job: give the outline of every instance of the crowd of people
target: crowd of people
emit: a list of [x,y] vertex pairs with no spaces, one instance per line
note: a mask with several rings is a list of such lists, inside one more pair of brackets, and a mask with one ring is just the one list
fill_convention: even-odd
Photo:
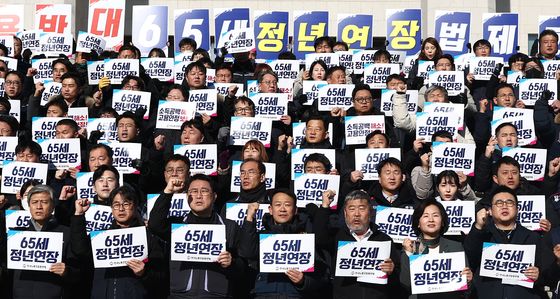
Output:
[[[419,61],[433,61],[436,71],[456,71],[454,57],[442,51],[436,38],[425,38],[417,60],[407,77],[400,73],[388,75],[385,86],[394,91],[392,116],[384,116],[384,130],[375,130],[364,136],[362,145],[348,145],[345,141],[345,116],[385,115],[380,108],[381,89],[373,89],[363,81],[363,76],[338,65],[328,67],[321,59],[300,70],[286,114],[272,123],[270,147],[255,139],[242,146],[230,144],[231,117],[255,118],[255,102],[246,95],[238,96],[238,83],[247,86],[247,80],[257,80],[259,93],[281,93],[278,76],[267,63],[257,63],[257,50],[233,54],[233,62],[225,58],[225,48],[214,59],[191,38],[181,39],[179,51],[193,54],[180,85],[151,78],[141,66],[139,76],[128,75],[117,85],[104,76],[97,85],[88,83],[87,62],[110,58],[140,60],[140,51],[132,45],[123,45],[118,52],[76,53],[74,62],[64,57],[52,61],[53,81],[62,83],[61,92],[41,104],[44,83],[33,83],[37,70],[31,67],[28,53],[22,53],[21,40],[14,36],[14,57],[18,68],[11,70],[0,58],[0,78],[4,78],[4,95],[0,100],[0,136],[18,136],[13,161],[30,163],[50,163],[41,158],[46,153],[33,137],[32,126],[37,117],[66,117],[70,108],[87,107],[89,118],[115,118],[116,142],[141,144],[141,158],[132,161],[136,174],[121,174],[113,164],[114,149],[102,142],[104,131],[88,132],[70,117],[60,120],[54,129],[56,139],[79,139],[82,160],[81,167],[49,170],[46,181],[27,180],[15,195],[3,191],[0,200],[0,293],[2,298],[405,298],[547,298],[558,295],[560,276],[560,101],[545,90],[531,107],[519,99],[519,88],[508,83],[507,70],[522,72],[524,78],[544,78],[543,60],[558,60],[558,34],[547,29],[540,34],[538,53],[532,56],[521,53],[512,54],[506,66],[498,64],[488,80],[478,80],[465,68],[465,90],[452,97],[445,88],[427,84],[418,72]],[[148,259],[130,259],[124,267],[94,268],[86,214],[93,204],[111,207],[113,220],[108,230],[145,226],[148,242]],[[467,266],[461,271],[469,283],[462,291],[411,295],[410,255],[464,252]],[[259,270],[259,234],[315,234],[315,260],[313,273],[291,269],[283,273],[264,273]],[[46,271],[8,269],[7,229],[64,233],[62,260]],[[537,142],[524,147],[548,149],[544,181],[529,181],[521,176],[520,161],[502,154],[504,149],[519,147],[520,128],[508,121],[491,130],[492,112],[497,107],[533,109]],[[170,258],[171,224],[224,224],[227,243],[214,263],[176,261]],[[335,276],[338,241],[391,241],[390,256],[377,266],[388,276],[386,284],[371,283],[354,277]],[[533,287],[503,283],[502,279],[480,276],[483,243],[536,245],[535,263],[522,271]],[[217,96],[217,115],[199,114],[183,123],[179,130],[156,128],[158,101],[186,101],[193,90],[214,89],[213,83],[230,84],[226,94]],[[416,139],[416,113],[408,111],[406,92],[419,90],[418,112],[428,103],[456,103],[464,106],[464,124],[457,141],[452,132],[437,130],[430,139]],[[338,190],[324,190],[320,201],[299,209],[291,172],[291,154],[295,148],[318,150],[305,157],[303,173],[341,176]],[[432,175],[431,142],[455,142],[476,144],[475,176],[449,170]],[[353,84],[352,107],[320,111],[317,100],[309,99],[303,88],[305,81],[324,81],[328,84]],[[396,243],[374,223],[379,206],[414,209],[410,225],[419,238]],[[445,235],[450,222],[442,201],[475,201],[476,215],[469,233],[456,236]],[[174,152],[174,145],[217,145],[217,174],[210,176],[192,171],[192,158]],[[518,195],[545,195],[546,216],[539,220],[539,229],[533,232],[517,223]],[[363,148],[399,148],[402,159],[388,157],[377,164],[378,180],[365,180],[363,171],[355,162],[355,150]],[[143,108],[118,114],[111,103],[114,89],[150,92],[150,111]],[[322,36],[313,43],[317,54],[348,50],[346,43]],[[5,210],[28,210],[31,218],[26,227],[6,227]],[[75,181],[82,172],[92,172],[93,198],[81,198]],[[249,204],[242,225],[226,217],[226,203]],[[169,216],[174,194],[187,194],[189,213]],[[476,57],[490,57],[492,45],[487,40],[477,40],[471,49]],[[393,63],[390,51],[376,49],[374,63]],[[232,192],[233,161],[239,161],[239,192]],[[291,125],[305,123],[304,138],[298,146]],[[275,167],[274,188],[267,188],[267,162]],[[13,100],[20,101],[20,121],[9,114]],[[257,218],[260,205],[268,205],[258,228]],[[282,52],[277,59],[296,60],[292,52]],[[148,57],[166,57],[162,50],[153,48]],[[215,69],[215,82],[207,82],[207,69]],[[149,210],[147,194],[160,194]],[[321,152],[325,149],[335,150],[334,161]],[[8,57],[8,49],[0,44],[0,56]]]

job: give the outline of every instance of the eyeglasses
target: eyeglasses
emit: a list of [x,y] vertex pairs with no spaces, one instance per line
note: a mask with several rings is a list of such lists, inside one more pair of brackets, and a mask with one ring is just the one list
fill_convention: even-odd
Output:
[[494,205],[501,208],[502,207],[504,207],[504,205],[508,207],[513,207],[515,205],[515,201],[510,199],[506,200],[498,200],[492,204]]
[[117,202],[113,202],[111,206],[113,210],[118,210],[122,209],[127,210],[132,208],[133,203],[129,202],[125,202],[121,203]]
[[261,83],[269,86],[273,85],[277,85],[278,81],[262,81]]
[[355,98],[354,101],[359,103],[366,104],[372,101],[373,98],[371,97],[358,97],[360,98]]
[[10,85],[17,86],[21,85],[21,82],[17,81],[15,81],[7,80],[6,82],[5,80],[5,85],[9,86]]
[[251,170],[247,171],[243,170],[241,171],[240,172],[240,176],[254,177],[255,176],[260,173],[257,172],[259,171]]
[[252,112],[253,110],[253,108],[249,107],[241,107],[239,108],[235,108],[235,112],[239,113],[248,112]]
[[187,191],[187,194],[190,196],[195,196],[199,194],[203,196],[207,196],[212,192],[208,189],[204,188],[200,189],[192,189]]
[[185,168],[166,168],[165,171],[167,174],[171,174],[175,173],[180,174],[184,174],[186,170]]

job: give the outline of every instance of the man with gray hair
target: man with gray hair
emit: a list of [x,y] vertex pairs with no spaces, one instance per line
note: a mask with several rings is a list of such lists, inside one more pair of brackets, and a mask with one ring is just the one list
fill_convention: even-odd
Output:
[[[29,205],[32,218],[28,227],[15,228],[15,230],[33,231],[40,232],[59,232],[63,233],[63,241],[62,258],[60,263],[54,263],[48,272],[25,270],[10,270],[13,277],[12,291],[13,298],[61,298],[70,294],[68,298],[72,297],[73,292],[69,292],[70,287],[78,282],[80,277],[78,267],[78,263],[75,257],[70,250],[70,232],[68,227],[58,224],[53,214],[55,205],[53,195],[53,189],[45,185],[37,185],[30,190],[27,198]],[[6,242],[5,234],[1,239]]]
[[352,241],[356,242],[371,241],[391,241],[391,249],[390,258],[386,259],[383,263],[379,264],[379,268],[388,275],[388,283],[385,285],[358,281],[356,277],[334,277],[333,284],[333,298],[351,298],[355,299],[364,298],[397,298],[400,290],[398,278],[398,268],[399,255],[390,237],[384,233],[378,230],[377,226],[371,222],[373,211],[368,193],[362,190],[355,190],[351,192],[345,197],[343,207],[342,206],[345,224],[342,228],[328,228],[330,210],[329,206],[334,197],[335,192],[329,189],[323,193],[323,197],[321,206],[316,212],[313,221],[313,228],[316,235],[317,245],[330,252],[333,259],[332,265],[336,265],[338,241]]

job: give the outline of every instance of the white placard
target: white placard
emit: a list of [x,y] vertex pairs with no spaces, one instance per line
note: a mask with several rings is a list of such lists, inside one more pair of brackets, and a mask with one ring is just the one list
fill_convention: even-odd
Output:
[[333,149],[292,149],[291,170],[292,168],[291,175],[291,180],[295,179],[297,175],[304,173],[304,161],[310,154],[317,153],[325,155],[328,158],[331,165],[336,165],[336,151]]
[[527,148],[518,147],[514,148],[504,147],[502,150],[502,156],[508,156],[513,157],[521,165],[520,172],[521,176],[531,181],[543,181],[544,179],[547,162],[547,149]]
[[[187,193],[173,193],[171,201],[171,206],[169,210],[168,217],[178,217],[184,219],[191,210],[191,209],[188,203],[188,197]],[[147,194],[147,219],[148,219],[155,204],[157,200],[161,194]]]
[[47,232],[25,231],[19,231],[9,230],[7,234],[7,245],[8,259],[7,263],[8,269],[15,269],[33,271],[49,271],[52,265],[62,261],[63,247],[63,232]]
[[100,79],[105,76],[104,68],[105,64],[104,61],[87,61],[87,72],[88,84],[91,85],[96,85],[98,84]]
[[[247,214],[247,210],[249,205],[248,203],[226,203],[226,218],[235,221],[240,228],[245,220]],[[260,231],[264,229],[264,224],[262,223],[263,215],[269,212],[269,204],[259,204],[259,207],[254,216],[254,219],[257,231]]]
[[196,113],[202,114],[206,114],[210,116],[217,116],[217,92],[213,89],[199,89],[195,90],[189,90],[188,102],[195,103]]
[[435,70],[435,68],[434,61],[432,61],[418,60],[418,68],[417,77],[420,77],[426,79],[424,80],[428,79],[428,77],[429,73]]
[[142,144],[138,143],[127,143],[115,142],[111,142],[106,144],[113,149],[113,165],[120,173],[125,174],[140,174],[140,171],[132,166],[132,161],[136,159],[141,159]]
[[339,51],[335,53],[338,54],[339,58],[339,65],[345,68],[346,70],[353,71],[354,74],[359,74],[363,73],[363,64],[358,66],[355,62],[354,64],[353,58],[354,52],[360,51],[358,50],[352,50],[348,51]]
[[10,57],[0,56],[0,60],[4,61],[6,63],[8,70],[17,70],[17,66],[18,60]]
[[294,181],[294,193],[296,194],[297,206],[303,208],[309,203],[313,203],[320,206],[322,202],[322,196],[325,191],[332,190],[336,192],[333,200],[330,205],[331,209],[336,209],[337,206],[340,182],[340,175],[318,174],[306,173],[304,174],[298,175]]
[[219,224],[176,224],[172,224],[171,251],[171,261],[177,261],[200,262],[216,262],[218,255],[222,252],[226,251],[226,240],[225,225]]
[[36,179],[43,184],[47,184],[47,177],[48,165],[41,163],[20,162],[14,161],[4,161],[3,165],[1,181],[2,182],[1,189],[3,194],[15,194],[19,193],[23,184],[29,180]]
[[89,116],[89,108],[87,107],[70,107],[68,110],[67,116],[70,117],[78,124],[79,128],[83,129],[87,128]]
[[28,30],[30,31],[25,31],[17,32],[17,36],[22,40],[22,52],[26,49],[28,49],[32,51],[32,53],[36,53],[39,49],[39,42],[40,34],[43,32],[40,30]]
[[493,110],[493,119],[491,123],[491,129],[493,137],[497,127],[503,123],[512,123],[517,129],[518,145],[520,146],[537,144],[537,140],[533,117],[534,110],[532,109],[513,108],[505,107],[495,106]]
[[534,281],[526,277],[523,273],[527,268],[533,266],[535,262],[536,245],[499,244],[495,243],[484,242],[482,252],[480,268],[480,276],[502,279],[502,283],[517,284],[527,287],[532,288]]
[[342,108],[346,110],[352,106],[352,92],[354,88],[354,84],[327,84],[327,85],[319,87],[318,102],[318,111],[330,111],[334,108]]
[[376,213],[375,222],[378,226],[380,231],[390,236],[395,243],[402,244],[406,237],[414,241],[417,237],[412,227],[412,215],[415,210],[411,209],[389,207],[378,205]]
[[[139,76],[139,66],[140,64],[138,59],[104,59],[104,72],[105,76],[109,78],[111,84],[121,84],[124,77],[129,76],[127,75]],[[115,99],[113,96],[113,100]]]
[[299,68],[300,64],[298,60],[267,60],[267,63],[277,75],[279,79],[297,79],[299,72]]
[[284,273],[290,269],[295,269],[304,272],[314,272],[315,246],[315,234],[259,234],[260,241],[259,248],[259,269],[261,273]]
[[350,241],[338,241],[337,257],[336,264],[335,276],[340,277],[367,277],[369,283],[382,284],[387,284],[388,278],[388,274],[380,270],[379,265],[390,257],[391,245],[391,241],[364,241],[360,242]]
[[379,130],[385,132],[385,115],[365,115],[363,116],[348,116],[344,117],[345,136],[345,140],[347,145],[353,145],[366,144],[366,136],[370,133],[374,131]]
[[326,64],[328,68],[339,65],[339,55],[336,53],[307,53],[309,54],[305,54],[305,69],[311,71],[310,67],[313,62],[317,60],[321,60]]
[[87,127],[88,139],[93,131],[99,131],[103,133],[100,139],[106,142],[117,141],[117,135],[116,118],[89,118],[88,121]]
[[104,51],[106,43],[105,39],[103,37],[88,33],[87,32],[79,31],[78,38],[76,44],[76,52],[91,53],[92,50],[99,54],[100,54]]
[[249,140],[255,139],[261,142],[266,148],[270,147],[272,124],[272,119],[267,119],[252,117],[231,117],[230,134],[229,144],[234,145],[243,146]]
[[547,90],[551,92],[552,94],[551,100],[557,99],[557,81],[554,79],[521,79],[519,82],[519,98],[525,105],[529,106],[533,106],[537,100],[541,97],[543,91]]
[[177,101],[170,101],[160,100],[158,105],[156,123],[156,128],[161,129],[166,129],[179,130],[184,122],[190,120],[194,118],[195,112],[196,103]]
[[303,82],[302,80],[303,90],[303,95],[304,93],[307,97],[307,101],[303,104],[310,107],[316,99],[317,101],[319,97],[319,87],[327,85],[327,82],[321,80],[317,81],[311,80],[304,80]]
[[77,193],[76,195],[78,199],[87,199],[91,204],[96,193],[93,188],[94,184],[93,179],[93,172],[78,172],[76,176],[76,188]]
[[88,234],[93,231],[108,230],[110,227],[114,218],[113,219],[112,212],[112,207],[108,206],[96,204],[90,204],[89,209],[85,212],[86,226],[86,231]]
[[[352,61],[352,68],[351,68],[354,72],[354,74],[362,74],[367,67],[367,66],[375,63],[374,56],[377,51],[378,50],[355,50],[351,57]],[[342,56],[339,57],[342,58]]]
[[360,170],[363,174],[363,180],[379,180],[379,175],[377,172],[377,165],[388,158],[391,157],[401,160],[401,148],[367,148],[365,149],[355,149],[355,170]]
[[53,96],[56,96],[61,94],[62,87],[62,83],[58,82],[50,81],[50,80],[44,82],[44,88],[43,92],[41,96],[41,100],[40,104],[41,106],[45,106]]
[[[397,90],[383,89],[382,91],[380,107],[380,111],[385,113],[386,116],[393,116],[393,102],[392,98],[396,91]],[[406,95],[407,109],[408,113],[417,113],[418,97],[418,90],[407,90]]]
[[236,86],[237,90],[235,96],[238,97],[243,95],[244,93],[244,88],[243,84],[235,83],[214,83],[213,85],[218,95],[221,95],[225,97],[228,95],[228,90],[230,86]]
[[521,79],[525,78],[523,72],[519,71],[508,71],[507,74],[507,78],[506,83],[510,84],[515,87],[518,87]]
[[21,123],[21,100],[8,100],[11,106],[11,108],[9,114],[11,116],[15,118]]
[[28,228],[30,224],[31,219],[31,215],[29,211],[25,210],[5,210],[5,221],[6,231],[7,233],[9,229],[16,228]]
[[455,235],[468,234],[476,218],[475,209],[475,202],[473,201],[451,200],[453,201],[439,201],[444,207],[448,216],[449,221],[449,225],[448,230],[444,235]]
[[49,165],[49,169],[55,169],[59,170],[64,169],[75,168],[80,169],[81,165],[81,157],[80,138],[71,138],[69,139],[38,139],[37,141],[42,149],[41,162]]
[[373,89],[386,89],[386,82],[387,78],[392,74],[399,74],[400,69],[398,64],[384,64],[378,63],[380,64],[367,64],[364,70],[364,83],[369,85]]
[[155,79],[166,82],[172,82],[174,77],[174,59],[172,58],[156,57],[158,58],[152,57],[154,58],[141,58],[141,64],[144,68],[146,73],[150,78]]
[[67,117],[32,117],[32,137],[34,141],[41,139],[50,139],[55,138],[56,132],[56,126],[59,121],[63,119],[67,119]]
[[294,85],[295,79],[279,79],[278,84],[278,93],[280,94],[284,94],[287,96],[287,100],[289,101],[293,101],[293,95]]
[[14,136],[0,136],[0,167],[2,167],[2,163],[6,161],[13,161],[15,158],[15,149],[18,143],[18,137]]
[[465,267],[465,252],[452,252],[450,253],[427,254],[413,255],[409,256],[410,264],[410,277],[412,294],[427,294],[449,292],[460,291],[464,291],[468,290],[468,284],[466,275],[461,274]]
[[146,228],[143,225],[138,227],[117,229],[98,231],[92,231],[90,234],[93,257],[94,267],[99,268],[127,267],[127,262],[133,259],[144,261],[148,256],[148,252]]
[[518,206],[517,221],[523,226],[530,230],[538,231],[542,230],[539,223],[541,219],[546,219],[546,207],[545,205],[546,199],[544,195],[517,195],[518,202]]
[[33,77],[34,81],[34,83],[38,83],[39,82],[44,83],[45,81],[52,80],[53,74],[52,62],[56,59],[52,58],[47,58],[45,59],[32,59],[32,68],[36,69],[36,73]]
[[192,176],[192,174],[201,173],[213,176],[217,175],[217,165],[218,161],[217,144],[187,144],[185,145],[174,145],[174,153],[188,157],[190,162],[190,172]]
[[237,28],[227,32],[220,37],[218,43],[217,48],[225,47],[230,54],[247,52],[255,48],[254,28],[250,27],[244,28]]
[[556,60],[541,60],[542,63],[544,68],[544,79],[552,79],[556,80],[556,72],[560,70],[560,61]]
[[465,89],[464,76],[463,72],[457,71],[436,71],[428,73],[428,83],[430,87],[435,85],[440,86],[446,89],[449,96],[456,96],[464,92]]
[[151,94],[150,92],[139,91],[119,89],[113,89],[112,107],[118,114],[122,114],[126,111],[130,111],[134,113],[138,108],[144,108],[147,110],[143,116],[144,119],[148,119],[150,110]]
[[255,105],[255,115],[258,117],[279,121],[283,115],[288,115],[288,94],[282,93],[257,93],[251,97],[251,98]]
[[473,57],[470,61],[470,71],[474,76],[474,80],[490,80],[491,76],[498,63],[503,63],[503,57]]
[[[232,173],[232,177],[230,187],[231,192],[241,192],[241,186],[240,169],[242,161],[233,160],[231,169]],[[268,163],[264,163],[266,169],[265,180],[265,185],[267,190],[274,189],[276,185],[275,186],[276,180],[276,164],[272,163]]]
[[177,57],[175,57],[174,70],[174,83],[177,84],[182,84],[183,80],[185,80],[186,69],[189,64],[193,62],[191,61],[177,60]]
[[474,176],[474,166],[476,145],[474,144],[443,142],[433,142],[432,145],[431,168],[431,173],[436,175],[445,170],[452,170],[457,172],[461,171],[468,176]]
[[48,57],[57,57],[61,54],[68,56],[72,56],[72,52],[73,36],[70,34],[50,33],[41,34],[39,41],[39,51],[43,54]]

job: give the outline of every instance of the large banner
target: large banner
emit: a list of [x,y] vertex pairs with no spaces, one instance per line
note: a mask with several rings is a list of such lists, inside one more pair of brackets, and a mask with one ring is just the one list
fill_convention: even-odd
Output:
[[261,11],[259,10],[254,12],[254,34],[256,42],[256,46],[258,53],[258,57],[264,59],[276,59],[279,53],[287,50],[289,34],[289,13],[280,11]]
[[249,8],[214,8],[215,32],[215,43],[216,45],[220,44],[220,38],[228,32],[235,29],[249,28]]
[[126,5],[125,0],[89,0],[88,29],[89,33],[103,37],[106,41],[106,50],[113,50],[117,51],[123,44],[124,35],[125,7]]
[[337,40],[340,41],[346,42],[351,50],[356,49],[363,49],[372,47],[373,23],[373,15],[357,14],[338,14],[337,19],[337,25],[338,29],[337,34]]
[[518,14],[514,13],[485,13],[483,16],[483,38],[489,41],[492,46],[491,56],[501,57],[506,61],[509,57],[509,56],[517,52],[518,38]]
[[422,14],[421,9],[386,9],[387,35],[388,43],[387,50],[395,50],[406,51],[407,55],[414,55],[421,50],[421,18]]
[[208,9],[191,9],[193,10],[176,9],[174,12],[174,24],[175,28],[174,45],[174,52],[180,52],[179,43],[182,38],[188,37],[194,39],[197,43],[198,47],[209,50],[210,46],[209,11]]
[[141,52],[142,57],[148,56],[149,51],[153,48],[161,48],[165,52],[167,52],[168,29],[168,6],[162,6],[144,5],[142,6],[133,6],[132,33],[132,42]]
[[35,23],[35,29],[48,33],[71,34],[72,20],[72,4],[36,4]]
[[293,38],[293,48],[292,52],[295,54],[297,59],[304,59],[306,53],[312,53],[315,51],[313,46],[316,39],[328,35],[328,11],[294,11],[293,16],[294,31]]
[[453,12],[436,10],[435,15],[435,37],[438,41],[443,52],[455,56],[465,53],[470,39],[470,18],[471,16],[469,12]]
[[12,34],[23,31],[24,27],[24,5],[6,4],[0,4],[0,35]]

